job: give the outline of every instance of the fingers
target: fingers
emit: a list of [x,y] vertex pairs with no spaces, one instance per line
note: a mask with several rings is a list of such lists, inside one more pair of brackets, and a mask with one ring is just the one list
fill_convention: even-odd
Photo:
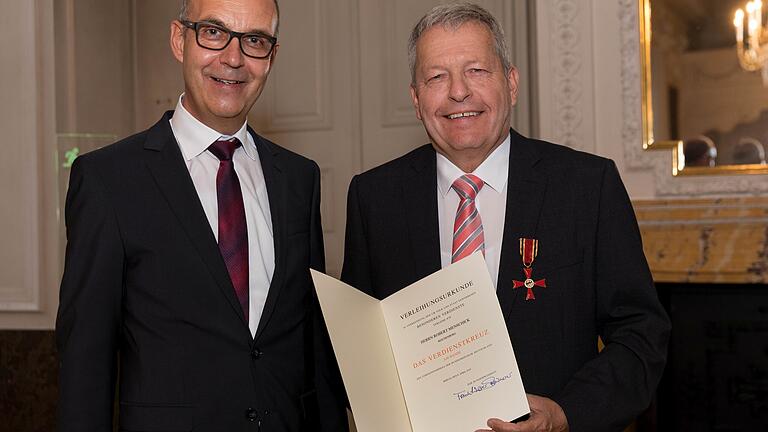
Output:
[[532,394],[526,394],[529,406],[532,411],[540,411],[547,404],[545,403],[551,399]]
[[493,418],[488,420],[487,424],[490,429],[494,432],[520,432],[530,430],[534,430],[525,428],[527,421],[519,423],[511,423],[499,419]]
[[531,394],[527,394],[528,403],[530,408],[530,415],[527,420],[516,423],[512,423],[496,418],[492,418],[487,421],[487,426],[491,429],[479,429],[474,432],[524,432],[547,431],[568,431],[567,420],[560,406],[551,399]]

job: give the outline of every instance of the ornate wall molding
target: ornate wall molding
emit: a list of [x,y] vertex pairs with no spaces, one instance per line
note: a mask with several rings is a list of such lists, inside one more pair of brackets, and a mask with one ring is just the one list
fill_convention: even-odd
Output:
[[[644,151],[642,147],[643,135],[642,113],[641,108],[642,102],[640,37],[639,33],[637,0],[619,0],[621,40],[621,74],[623,109],[623,117],[622,138],[624,146],[624,161],[627,166],[635,169],[652,167],[656,159],[668,160],[671,167],[671,158],[666,158],[658,153]],[[671,168],[666,174],[671,177]]]
[[538,124],[538,135],[545,139],[577,149],[595,153],[597,139],[595,125],[596,114],[594,73],[594,46],[592,38],[593,2],[573,0],[541,0],[536,3],[536,32],[538,43],[536,47],[537,58],[536,77]]
[[656,181],[656,191],[659,196],[686,196],[695,197],[731,195],[760,194],[768,193],[768,175],[749,175],[727,176],[721,175],[699,176],[684,176],[672,177],[671,172],[671,151],[660,151],[664,156],[664,162],[655,163],[654,170]]
[[646,151],[642,149],[642,131],[641,106],[642,101],[641,82],[640,49],[637,0],[618,0],[621,38],[621,72],[623,115],[622,136],[624,151],[624,161],[628,167],[636,169],[651,168],[654,174],[656,194],[660,196],[699,196],[731,194],[755,194],[768,193],[768,175],[716,176],[672,176],[672,159],[671,150]]
[[580,12],[578,3],[573,0],[556,0],[553,9],[555,28],[550,32],[552,46],[556,47],[554,54],[554,89],[557,95],[555,99],[555,114],[557,119],[554,130],[556,141],[573,148],[584,148],[585,138],[582,126],[584,120],[583,83],[578,74],[582,68],[582,58],[579,54],[582,42],[582,36],[578,27],[574,25]]

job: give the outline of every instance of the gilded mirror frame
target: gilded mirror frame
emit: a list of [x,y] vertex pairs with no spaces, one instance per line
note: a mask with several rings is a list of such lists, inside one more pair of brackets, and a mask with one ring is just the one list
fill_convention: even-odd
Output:
[[768,165],[754,164],[730,165],[721,165],[713,167],[686,167],[683,152],[683,140],[654,140],[653,121],[651,57],[651,0],[637,0],[640,36],[640,47],[642,124],[643,150],[672,150],[672,176],[691,175],[735,175],[758,174],[768,174]]

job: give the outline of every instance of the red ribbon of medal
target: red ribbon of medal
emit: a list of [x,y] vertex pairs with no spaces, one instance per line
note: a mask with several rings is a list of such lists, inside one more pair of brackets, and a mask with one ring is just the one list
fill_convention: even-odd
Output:
[[523,281],[513,280],[513,290],[522,287],[527,287],[526,300],[535,300],[535,296],[533,290],[534,287],[546,287],[546,279],[534,280],[532,276],[532,265],[538,253],[538,240],[525,238],[520,238],[520,252],[524,268],[523,269],[526,279]]

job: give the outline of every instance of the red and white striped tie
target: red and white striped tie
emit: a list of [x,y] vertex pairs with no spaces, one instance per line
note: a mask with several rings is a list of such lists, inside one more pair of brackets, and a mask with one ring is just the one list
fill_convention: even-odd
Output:
[[452,263],[456,262],[466,257],[479,250],[484,253],[485,246],[483,230],[481,218],[475,204],[475,198],[484,185],[484,182],[479,178],[471,174],[466,174],[457,179],[451,186],[459,194],[460,201],[456,215],[454,227],[452,250]]

